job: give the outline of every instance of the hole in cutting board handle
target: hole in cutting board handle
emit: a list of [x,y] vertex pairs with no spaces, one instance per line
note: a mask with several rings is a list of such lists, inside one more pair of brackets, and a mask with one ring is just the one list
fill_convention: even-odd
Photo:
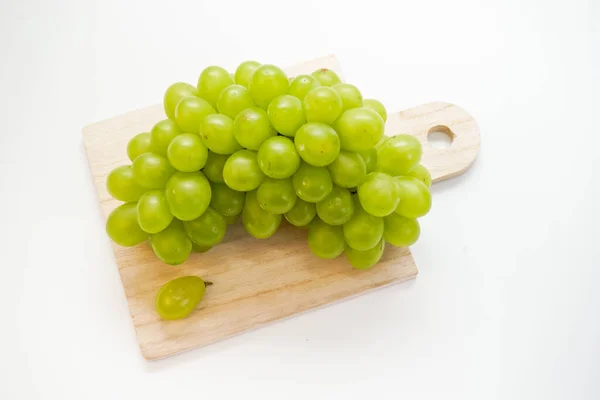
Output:
[[427,140],[430,146],[436,149],[446,149],[451,146],[454,139],[456,135],[454,134],[448,126],[443,125],[439,125],[431,128],[428,132],[427,136]]

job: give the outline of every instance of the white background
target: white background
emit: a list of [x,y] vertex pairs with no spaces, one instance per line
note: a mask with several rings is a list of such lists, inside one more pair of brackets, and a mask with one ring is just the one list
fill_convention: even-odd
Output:
[[[246,1],[4,0],[0,2],[0,283],[0,399],[168,399],[172,398],[355,399],[600,399],[600,201],[599,176],[600,1],[475,1]],[[381,98],[391,112],[439,99],[463,106],[479,121],[483,149],[471,171],[460,177],[434,186],[434,208],[422,222],[423,234],[413,251],[421,275],[415,280],[152,364],[141,358],[84,153],[80,129],[86,124],[161,101],[164,89],[175,80],[195,82],[201,69],[215,63],[231,69],[246,58],[285,66],[332,53],[338,56],[347,80],[357,85],[367,97]]]

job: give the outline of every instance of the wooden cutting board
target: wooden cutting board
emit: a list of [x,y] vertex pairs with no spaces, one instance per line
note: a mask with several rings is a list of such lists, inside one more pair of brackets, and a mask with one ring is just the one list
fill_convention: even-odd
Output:
[[[223,243],[204,254],[194,254],[181,266],[169,266],[158,260],[146,243],[128,249],[113,244],[116,264],[119,270],[142,355],[149,360],[161,358],[221,340],[231,336],[308,310],[413,278],[417,275],[417,269],[409,249],[394,248],[388,245],[380,264],[367,271],[353,270],[343,256],[331,261],[321,260],[312,255],[307,246],[306,231],[287,224],[284,219],[282,226],[274,236],[266,240],[258,240],[248,235],[239,223],[231,226]],[[389,115],[385,134],[410,133],[423,143],[423,163],[431,172],[434,182],[458,175],[468,169],[476,157],[480,146],[479,131],[475,121],[467,112],[452,104],[436,102]],[[126,154],[126,144],[135,134],[149,130],[158,121],[165,118],[162,105],[156,105],[86,126],[83,130],[84,143],[102,211],[105,217],[120,203],[110,197],[105,187],[106,176],[114,167],[130,163]],[[154,300],[157,290],[169,280],[186,275],[198,275],[213,283],[196,310],[188,318],[177,321],[162,321],[154,310]],[[333,55],[286,69],[290,76],[311,72],[319,68],[329,68],[341,75],[340,66]],[[428,145],[427,134],[433,131],[445,132],[453,138],[452,146],[441,150]]]

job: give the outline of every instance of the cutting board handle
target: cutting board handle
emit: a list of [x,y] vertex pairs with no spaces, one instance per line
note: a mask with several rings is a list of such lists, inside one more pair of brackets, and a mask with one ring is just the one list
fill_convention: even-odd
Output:
[[[433,182],[441,181],[464,173],[473,163],[479,153],[480,145],[480,133],[476,121],[467,111],[453,104],[442,102],[433,102],[396,113],[390,115],[386,123],[386,135],[391,136],[402,133],[408,133],[417,137],[423,145],[423,153],[422,164],[430,170]],[[448,135],[451,140],[450,146],[442,149],[433,147],[428,139],[428,135],[433,132],[442,132]]]

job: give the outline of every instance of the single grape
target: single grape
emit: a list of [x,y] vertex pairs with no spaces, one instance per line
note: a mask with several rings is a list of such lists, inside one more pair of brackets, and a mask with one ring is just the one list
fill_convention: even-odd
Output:
[[191,172],[198,171],[204,167],[206,163],[208,155],[208,150],[198,135],[189,133],[185,133],[177,136],[171,142],[167,150],[168,159],[172,166],[176,169],[183,172]]
[[337,185],[346,188],[353,188],[358,186],[363,183],[366,178],[367,171],[364,159],[357,153],[344,151],[342,150],[334,161],[328,165],[328,169],[331,175],[333,182]]
[[204,144],[214,153],[228,155],[242,149],[236,140],[233,134],[233,120],[228,116],[221,114],[214,114],[206,117],[201,124],[199,131]]
[[265,239],[273,235],[280,225],[282,217],[280,214],[273,214],[261,208],[257,198],[257,190],[247,192],[243,211],[242,214],[242,222],[247,232],[253,237],[261,239]]
[[180,220],[185,221],[196,219],[206,211],[211,199],[211,187],[203,172],[198,171],[196,172],[176,172],[167,183],[165,191],[171,213]]
[[395,213],[394,213],[384,218],[385,227],[384,232],[384,237],[387,242],[397,247],[406,247],[410,246],[416,242],[420,235],[420,227],[419,222],[415,219],[407,218]]
[[108,193],[115,199],[126,202],[137,201],[146,190],[138,184],[135,178],[133,169],[131,165],[123,165],[125,166],[120,166],[112,170],[107,177],[106,186]]
[[212,249],[212,247],[202,246],[192,242],[192,252],[199,253],[203,253],[207,252]]
[[345,243],[341,226],[332,226],[316,218],[312,222],[309,228],[308,237],[308,246],[312,253],[321,258],[326,259],[333,259],[339,256],[344,251]]
[[418,218],[427,214],[431,207],[431,195],[428,187],[421,181],[412,177],[404,176],[402,177],[396,177],[395,179],[398,186],[401,200],[395,211],[399,214],[408,218]]
[[223,114],[233,119],[242,111],[248,108],[255,106],[251,96],[246,87],[239,85],[231,85],[224,89],[219,96],[217,103],[217,108],[221,114]]
[[174,169],[166,158],[160,155],[153,153],[144,153],[136,158],[132,164],[134,176],[137,183],[142,187],[149,189],[157,189],[164,188],[167,182],[175,171]]
[[226,222],[223,216],[209,206],[202,215],[193,220],[184,222],[184,228],[192,242],[205,247],[211,247],[216,245],[221,242],[226,232],[227,226]]
[[177,105],[181,100],[185,98],[194,96],[198,96],[198,92],[195,86],[182,82],[177,82],[168,87],[165,93],[163,102],[164,108],[166,114],[169,119],[174,119],[175,115],[175,110]]
[[281,179],[291,177],[299,168],[301,159],[297,152],[293,141],[286,137],[276,136],[268,139],[263,142],[258,150],[257,159],[259,166],[264,174],[272,178]]
[[408,176],[414,177],[415,178],[421,181],[429,188],[431,187],[432,181],[431,175],[427,169],[427,168],[422,165],[423,164],[419,164],[414,167],[408,172]]
[[210,206],[220,214],[226,217],[239,215],[242,211],[245,199],[245,193],[231,189],[225,183],[213,183],[211,186],[211,201]]
[[322,68],[313,72],[311,75],[319,81],[321,85],[326,86],[333,86],[337,84],[341,83],[341,80],[337,73],[332,70],[326,68]]
[[138,222],[142,230],[150,234],[157,233],[167,228],[173,220],[173,216],[170,211],[168,202],[164,193],[162,190],[153,190],[145,193],[139,200],[137,204],[137,208]]
[[317,213],[321,220],[331,225],[342,225],[350,220],[354,212],[354,201],[351,195],[347,189],[335,186],[327,196],[316,204]]
[[222,91],[227,87],[233,84],[233,80],[227,71],[221,67],[217,66],[209,66],[203,70],[199,77],[197,85],[199,96],[209,102],[213,108],[217,108],[217,101]]
[[176,124],[176,123],[169,119],[168,119],[157,122],[154,126],[151,131],[151,136],[152,152],[158,154],[162,156],[166,156],[168,147],[171,141],[177,136],[182,133]]
[[297,171],[292,178],[292,182],[295,190],[299,198],[308,202],[317,203],[326,197],[333,190],[333,183],[328,170],[324,167],[317,167],[306,163],[302,163]]
[[367,174],[376,170],[377,162],[377,149],[373,147],[373,148],[359,152],[360,156],[362,157],[364,161],[366,166],[366,170]]
[[297,200],[297,196],[293,187],[291,178],[281,179],[266,178],[260,185],[257,190],[257,199],[261,207],[268,212],[275,214],[283,214],[291,210]]
[[196,307],[203,297],[205,293],[205,283],[200,277],[194,276],[184,276],[170,281],[161,287],[156,296],[155,303],[155,308],[160,317],[166,320],[175,320],[184,318],[190,314]]
[[238,191],[250,191],[256,189],[261,183],[265,177],[258,164],[256,152],[244,149],[235,153],[228,158],[223,169],[223,177],[226,184],[231,188]]
[[364,99],[363,102],[363,107],[371,109],[379,114],[382,118],[385,123],[387,120],[387,112],[385,107],[382,103],[377,100],[373,99]]
[[367,175],[365,182],[358,187],[358,197],[363,208],[369,213],[375,216],[382,217],[388,215],[394,211],[400,202],[400,198],[397,184],[392,177],[386,174],[378,172],[374,172]]
[[132,161],[140,155],[152,151],[151,138],[150,132],[145,132],[136,135],[128,142],[127,149],[128,158]]
[[298,130],[295,137],[295,145],[299,154],[304,161],[315,166],[325,166],[333,162],[338,156],[340,149],[340,140],[335,130],[328,125],[321,123],[307,123]]
[[314,77],[310,75],[299,75],[291,82],[288,93],[291,95],[296,97],[302,101],[308,93],[313,89],[321,86],[321,83]]
[[198,133],[201,123],[206,116],[216,113],[215,109],[205,100],[199,97],[189,97],[181,100],[175,110],[175,121],[180,130],[187,133]]
[[350,264],[356,269],[362,270],[371,268],[378,263],[382,256],[385,248],[385,240],[381,239],[375,246],[369,249],[365,250],[356,250],[350,247],[346,247],[345,252],[346,257]]
[[361,107],[363,106],[363,99],[362,95],[358,89],[353,85],[346,83],[339,83],[332,86],[332,89],[336,91],[340,97],[342,101],[342,107],[343,111],[354,108]]
[[224,183],[223,173],[223,169],[226,162],[230,155],[223,155],[219,154],[209,151],[206,163],[203,172],[210,181],[216,183]]
[[312,90],[303,98],[303,106],[307,122],[321,122],[327,124],[331,124],[339,117],[342,112],[342,100],[337,92],[330,87],[322,86]]
[[299,227],[303,227],[308,225],[314,218],[316,214],[316,206],[314,203],[310,203],[298,198],[295,203],[291,210],[284,214],[285,218],[289,222],[293,225]]
[[334,127],[339,136],[341,144],[341,148],[345,150],[358,152],[368,150],[373,147],[380,141],[384,134],[384,123],[382,118],[374,111],[370,109],[362,107],[363,108],[355,108],[345,111],[334,124]]
[[274,98],[287,93],[289,86],[289,81],[285,73],[279,68],[273,65],[261,65],[253,73],[248,86],[250,93],[255,104],[264,109],[267,109],[268,105]]
[[275,130],[283,135],[290,137],[294,137],[297,131],[306,121],[304,114],[302,102],[296,97],[289,95],[281,95],[272,100],[268,107],[267,112],[270,121]]
[[405,134],[400,134],[388,138],[378,149],[377,154],[377,171],[384,172],[390,175],[395,176],[405,175],[413,168],[418,165],[422,155],[422,146],[418,139],[411,135]]
[[358,203],[351,219],[343,225],[344,238],[348,246],[356,250],[365,251],[375,246],[382,238],[384,231],[384,223],[383,218],[374,216],[365,211]]
[[106,231],[110,239],[120,246],[129,247],[134,246],[148,239],[148,234],[140,228],[137,217],[136,203],[130,202],[121,205],[114,209],[108,216],[106,224]]
[[184,262],[190,255],[192,248],[192,243],[185,231],[181,222],[174,219],[167,228],[157,233],[150,236],[150,244],[155,255],[162,261],[170,265],[178,265]]
[[254,72],[261,64],[255,61],[245,61],[238,66],[235,73],[235,83],[244,87],[248,87],[250,81]]
[[238,114],[233,123],[233,133],[238,143],[245,148],[252,150],[258,150],[261,144],[270,137],[276,136],[278,134],[271,125],[266,111],[257,107],[253,107],[245,110]]

